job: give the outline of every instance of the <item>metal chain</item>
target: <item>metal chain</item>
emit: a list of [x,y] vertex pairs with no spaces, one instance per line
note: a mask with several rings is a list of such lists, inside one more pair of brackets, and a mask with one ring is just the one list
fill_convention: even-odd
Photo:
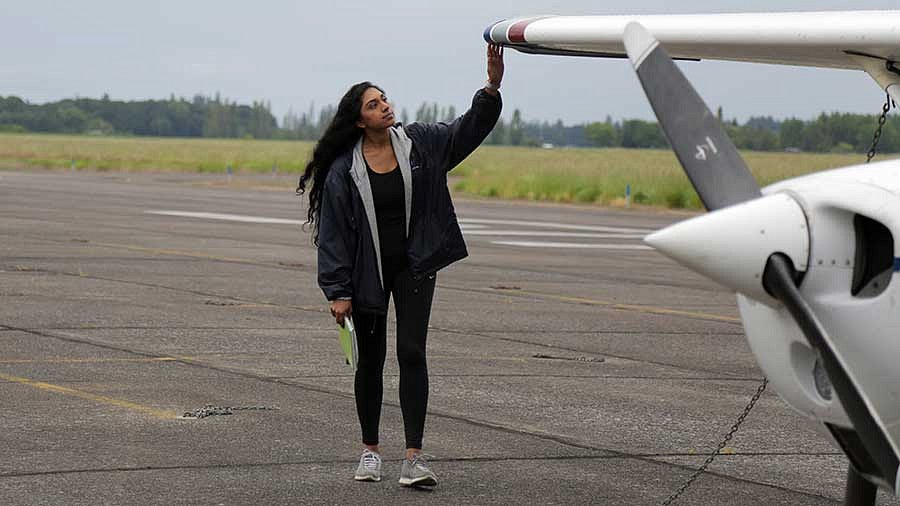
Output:
[[890,95],[886,94],[886,101],[882,108],[882,112],[878,120],[878,125],[875,131],[871,145],[867,153],[867,158],[866,163],[869,163],[873,159],[876,154],[877,146],[882,135],[882,130],[887,119],[887,115],[891,108],[892,101]]
[[225,407],[210,405],[206,405],[203,407],[185,413],[181,416],[184,418],[193,418],[200,419],[212,416],[217,416],[232,415],[236,411],[248,411],[252,410],[263,411],[270,411],[280,409],[276,406],[229,406]]
[[755,405],[766,388],[768,383],[768,379],[764,378],[758,389],[742,412],[718,446],[715,451],[710,454],[702,465],[686,480],[682,484],[679,488],[662,503],[663,506],[671,504],[700,476],[720,453],[738,430]]

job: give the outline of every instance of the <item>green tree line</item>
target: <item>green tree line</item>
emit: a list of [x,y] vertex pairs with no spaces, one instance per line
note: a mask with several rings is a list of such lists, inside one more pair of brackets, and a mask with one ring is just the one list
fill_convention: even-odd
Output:
[[[279,123],[273,115],[269,103],[261,100],[248,105],[224,99],[217,94],[213,98],[197,95],[191,99],[170,97],[166,100],[122,101],[112,100],[106,95],[99,99],[77,98],[42,104],[32,104],[16,96],[0,97],[0,131],[116,135],[279,139],[317,140],[335,114],[335,105],[329,105],[316,109],[313,104],[304,112],[288,111]],[[834,112],[821,114],[813,120],[790,119],[778,120],[771,117],[754,117],[741,124],[734,120],[723,121],[721,107],[718,112],[719,119],[738,148],[763,151],[864,152],[868,150],[877,122],[876,116]],[[485,142],[492,145],[651,148],[667,148],[668,144],[657,123],[634,119],[614,121],[609,117],[602,121],[566,126],[560,121],[525,121],[519,109],[515,109],[509,120],[501,119]],[[402,122],[417,121],[423,122],[452,121],[458,113],[455,107],[423,102],[411,116],[404,107],[397,119]],[[900,117],[888,116],[878,149],[883,152],[900,152]]]
[[43,104],[31,104],[16,96],[0,97],[0,131],[20,131],[57,133],[178,137],[233,137],[272,138],[278,130],[278,125],[270,110],[270,104],[259,101],[246,106],[221,99],[218,94],[213,98],[198,95],[189,100],[172,96],[167,100],[121,101],[111,100],[107,94],[100,99],[78,98]]
[[[804,120],[793,118],[779,121],[771,117],[752,117],[741,125],[735,120],[721,122],[728,135],[739,149],[762,151],[796,151],[850,153],[855,152],[862,153],[869,150],[877,124],[877,117],[869,115],[833,112],[823,113],[813,120]],[[601,147],[650,148],[667,148],[668,144],[657,123],[638,120],[627,120],[613,123],[608,117],[605,122],[595,122],[584,125],[583,133],[587,145]],[[879,152],[900,152],[900,117],[889,116],[884,126],[878,148]]]

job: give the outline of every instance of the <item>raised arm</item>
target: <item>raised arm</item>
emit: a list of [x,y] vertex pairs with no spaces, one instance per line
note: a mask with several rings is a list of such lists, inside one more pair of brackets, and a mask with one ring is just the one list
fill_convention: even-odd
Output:
[[476,92],[470,108],[461,116],[450,123],[418,124],[409,125],[413,129],[418,129],[427,149],[436,157],[444,162],[444,167],[449,171],[461,162],[479,146],[492,130],[499,118],[502,107],[502,102],[499,90],[504,71],[503,54],[502,47],[490,43],[487,52],[487,69],[488,79],[484,87]]

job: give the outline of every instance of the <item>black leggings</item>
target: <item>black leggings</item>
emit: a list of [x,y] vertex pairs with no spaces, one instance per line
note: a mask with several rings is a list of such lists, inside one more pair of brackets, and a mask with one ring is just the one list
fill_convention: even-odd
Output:
[[[397,324],[396,338],[400,377],[400,399],[407,448],[422,448],[422,443],[428,396],[428,381],[425,346],[431,307],[436,280],[434,275],[414,278],[407,269],[389,278],[385,276],[386,297],[393,295]],[[386,332],[387,314],[368,313],[360,311],[353,314],[358,340],[358,366],[355,377],[355,396],[364,445],[379,445],[379,425],[383,393],[383,371],[386,354]]]

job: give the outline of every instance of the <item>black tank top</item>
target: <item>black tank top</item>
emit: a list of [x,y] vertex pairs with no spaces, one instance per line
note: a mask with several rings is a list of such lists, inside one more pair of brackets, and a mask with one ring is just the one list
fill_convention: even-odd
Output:
[[387,173],[377,173],[370,168],[367,162],[367,171],[373,194],[381,253],[383,276],[386,284],[390,284],[396,274],[407,267],[406,250],[405,195],[402,174],[398,167]]

